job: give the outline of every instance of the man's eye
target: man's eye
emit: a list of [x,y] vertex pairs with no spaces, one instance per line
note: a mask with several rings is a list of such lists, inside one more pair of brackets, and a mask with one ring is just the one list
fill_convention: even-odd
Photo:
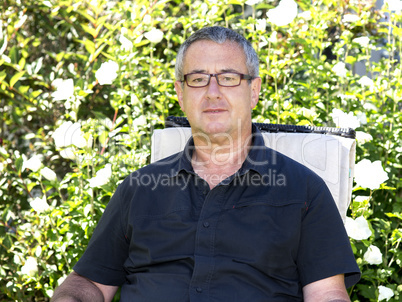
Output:
[[195,75],[195,76],[190,77],[190,79],[189,79],[191,83],[196,84],[200,83],[204,83],[208,81],[208,78],[204,76],[199,76]]
[[222,77],[221,80],[225,82],[231,82],[235,81],[235,77],[228,75],[226,75]]

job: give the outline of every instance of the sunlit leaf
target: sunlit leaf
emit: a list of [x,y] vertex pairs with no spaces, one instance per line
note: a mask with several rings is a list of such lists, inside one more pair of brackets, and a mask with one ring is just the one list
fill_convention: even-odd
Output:
[[12,88],[15,84],[15,83],[19,81],[21,77],[25,74],[25,71],[20,71],[22,72],[19,72],[12,77],[10,81],[10,87]]
[[6,78],[7,74],[5,71],[6,70],[1,70],[0,73],[0,83]]

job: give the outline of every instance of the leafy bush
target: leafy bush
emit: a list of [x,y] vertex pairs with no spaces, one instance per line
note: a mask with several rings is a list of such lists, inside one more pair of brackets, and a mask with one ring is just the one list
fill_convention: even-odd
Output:
[[[267,21],[267,12],[278,5],[278,1],[211,0],[207,1],[85,0],[5,0],[0,17],[0,173],[0,299],[12,301],[48,301],[54,289],[66,276],[85,249],[91,234],[110,197],[122,179],[132,171],[148,163],[150,156],[150,136],[153,129],[162,127],[167,115],[182,116],[174,91],[174,68],[176,51],[181,43],[194,31],[204,26],[221,25],[236,29],[252,41],[261,59],[262,92],[259,104],[253,113],[254,121],[323,126],[353,126],[358,131],[357,162],[359,168],[347,225],[355,255],[363,273],[362,280],[350,291],[351,301],[376,301],[392,296],[389,301],[398,301],[402,295],[401,275],[402,255],[400,246],[402,235],[401,156],[401,110],[402,86],[400,58],[402,47],[401,10],[391,2],[379,10],[371,0],[339,1],[298,1],[299,15],[288,24],[280,24],[271,16]],[[353,72],[358,64],[365,66],[366,77]],[[379,51],[382,57],[375,62],[368,59]],[[363,178],[375,167],[369,179]]]

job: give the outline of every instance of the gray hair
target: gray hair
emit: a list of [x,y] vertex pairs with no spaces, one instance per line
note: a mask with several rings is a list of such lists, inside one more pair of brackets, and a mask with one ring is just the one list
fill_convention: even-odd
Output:
[[243,36],[232,30],[224,27],[216,26],[211,27],[206,27],[199,30],[190,36],[180,47],[176,57],[175,74],[176,80],[183,80],[183,71],[184,59],[186,52],[190,46],[192,44],[197,41],[206,40],[221,44],[227,41],[234,42],[238,44],[243,50],[245,55],[246,61],[246,65],[250,76],[255,77],[259,77],[259,60],[257,55],[255,51],[250,42],[243,37]]

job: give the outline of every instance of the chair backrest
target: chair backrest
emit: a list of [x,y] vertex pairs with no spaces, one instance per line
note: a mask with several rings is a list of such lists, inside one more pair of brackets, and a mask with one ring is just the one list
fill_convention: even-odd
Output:
[[[346,217],[346,213],[350,203],[353,184],[353,175],[355,160],[356,145],[355,138],[355,133],[353,129],[326,127],[300,126],[271,124],[262,124],[256,123],[255,125],[260,129],[263,135],[266,146],[284,154],[309,168],[319,175],[326,183],[336,203],[342,218],[345,222]],[[191,129],[186,118],[170,117],[166,121],[166,128],[155,130],[152,137],[151,163],[179,152],[183,149],[191,135]]]

